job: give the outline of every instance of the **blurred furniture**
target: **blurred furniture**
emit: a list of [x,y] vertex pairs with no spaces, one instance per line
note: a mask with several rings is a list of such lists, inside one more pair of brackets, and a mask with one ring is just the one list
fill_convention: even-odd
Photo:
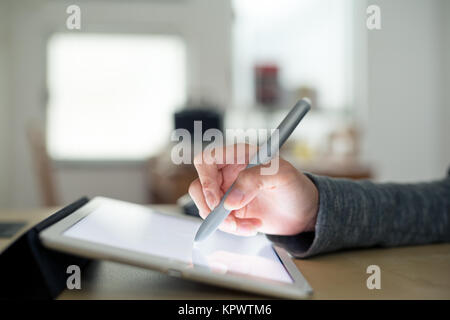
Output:
[[324,162],[319,161],[313,164],[307,164],[301,167],[302,171],[309,172],[319,175],[331,177],[336,178],[344,178],[356,180],[368,179],[372,179],[374,177],[373,172],[370,166],[366,165],[355,160],[349,160],[345,162],[322,161]]
[[355,159],[349,158],[344,161],[340,160],[334,160],[329,158],[319,159],[312,161],[301,161],[294,158],[284,157],[301,172],[308,172],[313,174],[335,178],[344,178],[357,180],[368,179],[374,179],[374,174],[372,168],[368,165],[362,163]]
[[31,151],[32,159],[38,184],[43,206],[49,207],[59,205],[59,196],[57,191],[52,163],[47,151],[45,134],[41,128],[32,123],[27,126],[27,136]]
[[345,178],[358,180],[363,179],[374,179],[374,172],[370,165],[365,163],[360,160],[360,133],[355,125],[347,125],[330,132],[326,140],[325,149],[322,153],[316,153],[308,147],[305,142],[289,141],[281,151],[283,157],[296,167],[300,171],[336,178]]
[[[333,253],[311,258],[305,260],[295,259],[294,261],[314,290],[313,299],[450,299],[450,244],[434,244],[434,245],[402,247],[387,249],[379,248],[355,250]],[[96,261],[83,270],[82,290],[65,290],[58,299],[225,299],[239,299],[262,298],[253,294],[216,287],[172,277],[158,272],[106,261]],[[58,209],[48,209],[10,210],[0,210],[0,223],[20,220],[28,222],[26,226],[12,238],[0,240],[0,253],[22,233],[33,225],[54,213]],[[369,290],[366,286],[367,278],[371,275],[366,272],[368,265],[378,265],[381,270],[381,290]],[[152,206],[156,210],[176,214],[179,210],[177,206],[170,205]]]
[[197,174],[194,165],[188,164],[175,165],[170,158],[170,152],[165,152],[156,157],[151,158],[148,162],[148,180],[151,203],[163,204],[175,204],[180,197],[187,193],[190,183],[197,178]]
[[215,129],[223,131],[223,117],[222,113],[214,110],[219,108],[212,104],[208,104],[204,102],[200,102],[199,104],[193,104],[186,105],[184,109],[174,114],[174,129],[185,129],[190,133],[191,137],[191,143],[194,143],[193,139],[194,137],[195,122],[201,122],[201,135],[203,136],[204,132],[210,129]]

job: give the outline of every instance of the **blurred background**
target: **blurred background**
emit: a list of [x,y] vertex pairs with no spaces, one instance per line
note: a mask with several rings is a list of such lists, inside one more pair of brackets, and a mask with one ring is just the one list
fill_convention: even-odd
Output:
[[[444,177],[450,162],[450,0],[440,0],[148,0],[108,1],[0,0],[0,208],[8,208],[62,205],[85,195],[92,196],[101,195],[139,203],[173,203],[187,191],[187,186],[195,177],[195,170],[189,165],[176,166],[170,160],[170,134],[174,128],[192,129],[193,120],[203,120],[203,130],[210,128],[226,129],[274,128],[298,98],[310,97],[314,108],[283,149],[282,154],[301,170],[337,177],[405,182],[423,181]],[[81,30],[69,30],[65,24],[69,14],[65,10],[74,3],[81,8]],[[369,30],[366,25],[368,5],[377,5],[381,10],[381,30]]]

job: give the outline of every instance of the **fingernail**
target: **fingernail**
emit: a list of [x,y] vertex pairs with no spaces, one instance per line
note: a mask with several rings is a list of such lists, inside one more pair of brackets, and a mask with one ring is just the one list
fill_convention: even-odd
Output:
[[211,210],[213,210],[215,208],[216,204],[216,199],[213,193],[209,191],[206,191],[205,194],[205,198],[208,205]]
[[238,208],[240,204],[244,198],[245,195],[241,190],[237,189],[233,189],[228,196],[224,204],[224,207],[227,209],[233,209]]

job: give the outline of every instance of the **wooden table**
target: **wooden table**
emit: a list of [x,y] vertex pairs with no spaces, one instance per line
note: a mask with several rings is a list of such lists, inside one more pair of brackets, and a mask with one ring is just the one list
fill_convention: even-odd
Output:
[[[295,260],[296,264],[315,291],[313,299],[450,299],[450,243],[432,245],[383,249],[372,249],[345,251],[302,260]],[[211,286],[171,277],[154,271],[139,268],[106,261],[95,261],[82,272],[82,290],[66,290],[60,295],[59,299],[260,299],[261,296]],[[33,210],[0,210],[0,222],[11,221],[26,221],[27,225],[21,232],[53,213],[57,209],[35,209]],[[378,265],[381,269],[381,290],[368,290],[365,282],[369,276],[366,272],[368,265]],[[4,250],[20,233],[11,239],[0,239],[0,252]],[[163,211],[179,211],[177,206],[154,206]]]

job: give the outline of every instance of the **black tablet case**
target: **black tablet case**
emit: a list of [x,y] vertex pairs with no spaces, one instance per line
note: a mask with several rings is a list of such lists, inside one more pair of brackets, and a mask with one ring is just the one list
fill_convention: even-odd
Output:
[[44,248],[39,239],[39,233],[46,228],[59,221],[87,203],[89,199],[84,197],[57,212],[49,217],[26,232],[18,239],[0,254],[0,299],[55,299],[66,287],[66,282],[70,274],[67,274],[67,267],[71,265],[77,265],[82,269],[90,260]]

